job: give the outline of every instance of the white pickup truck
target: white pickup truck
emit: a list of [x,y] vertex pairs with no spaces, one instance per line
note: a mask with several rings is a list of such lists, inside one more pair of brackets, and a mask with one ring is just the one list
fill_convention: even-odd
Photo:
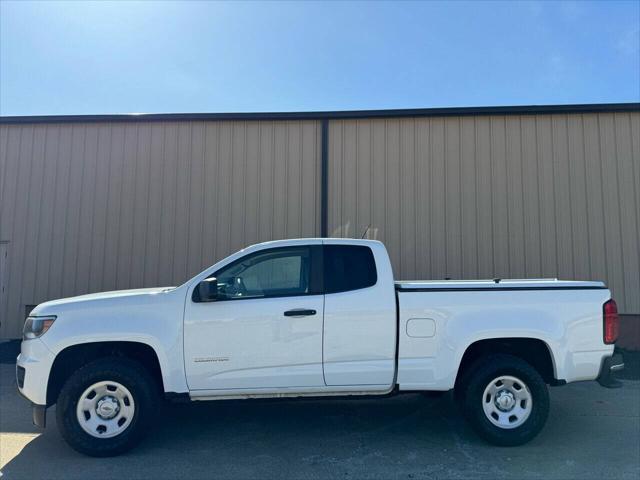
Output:
[[382,242],[345,239],[299,239],[261,243],[237,252],[178,287],[108,292],[52,301],[38,305],[26,320],[21,351],[17,361],[17,381],[20,392],[33,404],[34,424],[45,427],[46,408],[56,403],[57,425],[66,441],[78,451],[95,456],[115,455],[132,447],[150,427],[161,400],[209,400],[342,395],[381,395],[406,392],[444,392],[454,389],[462,410],[478,433],[491,443],[505,446],[522,444],[533,438],[545,424],[549,407],[547,386],[596,379],[604,386],[617,386],[610,371],[622,367],[621,357],[613,354],[618,326],[616,305],[603,283],[549,280],[424,281],[395,282],[389,257]]

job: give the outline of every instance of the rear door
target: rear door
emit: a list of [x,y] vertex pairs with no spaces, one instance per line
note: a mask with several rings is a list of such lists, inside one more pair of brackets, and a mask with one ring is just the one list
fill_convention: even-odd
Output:
[[[352,241],[326,240],[323,247],[323,276],[325,296],[324,309],[323,367],[325,382],[328,386],[374,386],[389,387],[394,383],[396,346],[396,307],[392,273],[384,247],[378,243],[354,245]],[[377,269],[376,259],[378,252],[383,260]]]

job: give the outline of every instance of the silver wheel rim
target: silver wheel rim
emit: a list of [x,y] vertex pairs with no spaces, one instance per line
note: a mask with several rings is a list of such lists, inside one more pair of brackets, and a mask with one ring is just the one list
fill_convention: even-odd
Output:
[[491,381],[487,386],[482,397],[483,409],[486,416],[491,423],[500,428],[505,429],[511,429],[519,427],[527,420],[531,413],[533,404],[531,392],[525,383],[521,380],[512,376],[499,376]]
[[85,390],[79,398],[76,411],[78,421],[83,430],[90,435],[97,438],[111,438],[121,434],[127,429],[133,419],[135,411],[135,405],[133,397],[128,389],[118,382],[110,381],[102,381],[94,384]]

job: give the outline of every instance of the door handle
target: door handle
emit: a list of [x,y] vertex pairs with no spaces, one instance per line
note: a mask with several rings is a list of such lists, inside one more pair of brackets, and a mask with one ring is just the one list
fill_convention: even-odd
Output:
[[284,316],[291,317],[295,317],[312,316],[316,314],[316,310],[312,309],[293,309],[284,312]]

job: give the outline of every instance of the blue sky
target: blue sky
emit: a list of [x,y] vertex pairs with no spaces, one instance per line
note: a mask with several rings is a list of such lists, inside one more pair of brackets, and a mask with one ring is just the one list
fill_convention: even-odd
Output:
[[619,102],[640,101],[640,2],[421,2],[285,2],[281,3],[167,2],[19,2],[0,0],[0,115],[160,112],[288,111],[496,105]]

